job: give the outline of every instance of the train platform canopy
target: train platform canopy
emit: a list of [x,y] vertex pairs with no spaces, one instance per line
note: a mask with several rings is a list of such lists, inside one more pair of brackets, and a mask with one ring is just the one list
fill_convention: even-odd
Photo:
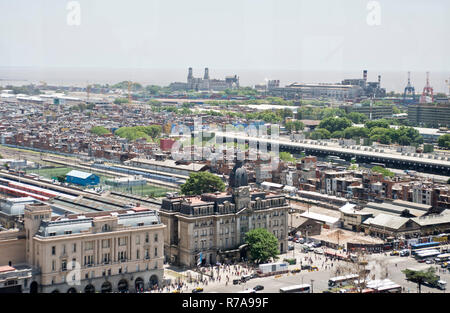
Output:
[[313,239],[336,245],[347,245],[348,243],[364,245],[373,245],[382,244],[385,242],[378,238],[372,237],[370,236],[341,229],[337,229],[333,230],[322,229],[321,234],[315,236],[311,236]]

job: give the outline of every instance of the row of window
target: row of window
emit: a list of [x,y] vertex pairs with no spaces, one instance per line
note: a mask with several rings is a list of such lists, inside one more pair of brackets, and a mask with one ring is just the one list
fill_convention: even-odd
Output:
[[[85,255],[84,258],[84,266],[90,266],[94,264],[94,255]],[[119,251],[117,259],[121,262],[127,261],[128,259],[127,251]],[[110,253],[103,253],[102,256],[102,261],[105,265],[111,262],[111,257]],[[67,271],[67,260],[65,259],[61,261],[61,271]],[[150,253],[149,249],[144,249],[144,259],[150,259]],[[73,258],[71,264],[71,269],[75,269],[77,263],[76,258]],[[52,271],[56,271],[56,260],[52,260]],[[154,249],[154,257],[158,257],[158,249],[156,246]],[[140,250],[136,250],[136,259],[140,259]]]
[[[102,277],[114,275],[113,274],[111,269],[110,269],[106,269],[102,271]],[[117,274],[128,273],[128,266],[123,267],[125,268],[120,267],[117,272]],[[84,278],[87,279],[91,278],[95,278],[95,271],[91,271],[90,273],[85,273],[85,274]],[[69,278],[69,280],[74,281],[78,278],[76,273]],[[62,275],[61,279],[61,283],[65,283],[66,281],[66,276]],[[53,277],[51,283],[53,285],[57,283],[56,281],[56,277]],[[141,270],[139,264],[137,264],[136,267],[136,272],[138,272]],[[158,262],[155,262],[154,269],[158,269]],[[148,262],[145,267],[145,270],[149,270],[149,267]]]
[[[87,241],[85,242],[84,243],[84,250],[86,251],[93,250],[94,248],[95,241]],[[126,246],[128,242],[128,237],[121,237],[119,238],[118,239],[118,245],[121,246]],[[104,248],[110,248],[111,244],[111,239],[106,239],[101,241],[101,247]],[[78,244],[74,243],[71,246],[72,250],[71,248],[72,253],[73,253],[77,252],[77,245]],[[61,252],[63,256],[67,253],[65,244],[61,245],[62,250]],[[141,237],[142,236],[138,235],[135,240],[136,245],[139,245],[141,240],[140,241]],[[51,249],[51,253],[52,255],[56,255],[56,246],[52,246]],[[149,233],[145,233],[145,243],[149,243]],[[158,242],[158,234],[154,234],[154,242]]]

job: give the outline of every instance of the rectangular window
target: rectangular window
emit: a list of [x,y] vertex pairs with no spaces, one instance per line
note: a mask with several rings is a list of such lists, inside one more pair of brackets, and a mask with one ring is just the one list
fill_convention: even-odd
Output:
[[109,248],[110,246],[110,240],[102,240],[102,248]]
[[137,235],[135,241],[136,239],[136,243],[137,245],[140,244],[140,235]]
[[140,250],[138,250],[140,249],[136,250],[136,259],[139,259],[140,257]]
[[124,237],[121,237],[123,238],[119,238],[118,244],[120,245],[118,246],[122,246],[126,245],[127,240],[126,239],[128,238]]
[[158,255],[158,251],[156,247],[155,249],[154,252],[155,250],[155,255],[153,256],[157,257]]
[[66,260],[62,260],[61,265],[61,271],[66,271],[67,269],[67,262]]
[[52,246],[51,250],[52,248],[52,255],[55,255],[56,253],[56,247],[54,246]]
[[102,259],[103,257],[103,263],[109,263],[110,261],[110,253],[104,253]]
[[77,244],[75,243],[74,242],[72,252],[76,252],[76,250]]
[[154,241],[157,242],[158,240],[158,234],[155,234],[154,237]]
[[56,261],[54,260],[52,260],[52,271],[55,271],[56,269]]
[[145,243],[149,243],[149,233],[146,233],[145,238]]
[[85,243],[85,250],[93,250],[94,244],[94,242],[92,241],[88,241],[86,242]]

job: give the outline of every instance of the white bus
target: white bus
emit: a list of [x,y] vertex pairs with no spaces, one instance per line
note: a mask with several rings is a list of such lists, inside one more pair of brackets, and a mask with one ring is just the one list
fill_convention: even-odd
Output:
[[359,279],[359,275],[355,274],[351,274],[351,275],[342,276],[334,277],[329,279],[328,284],[329,287],[340,286],[344,286],[355,281]]
[[436,257],[442,253],[440,251],[435,249],[430,249],[432,250],[421,251],[416,253],[415,258],[418,260],[422,260],[431,258]]
[[280,293],[311,293],[311,285],[307,284],[302,284],[304,285],[295,285],[287,287],[284,287],[280,288]]
[[435,259],[436,263],[438,263],[445,262],[450,260],[450,253],[445,253],[447,254],[439,254]]

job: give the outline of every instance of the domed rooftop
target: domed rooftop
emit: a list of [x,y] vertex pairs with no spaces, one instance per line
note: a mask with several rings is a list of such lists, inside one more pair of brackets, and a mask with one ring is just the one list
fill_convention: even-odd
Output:
[[235,188],[248,185],[248,175],[244,167],[243,166],[241,161],[237,161],[231,173],[230,172],[230,177],[229,186],[233,188]]

